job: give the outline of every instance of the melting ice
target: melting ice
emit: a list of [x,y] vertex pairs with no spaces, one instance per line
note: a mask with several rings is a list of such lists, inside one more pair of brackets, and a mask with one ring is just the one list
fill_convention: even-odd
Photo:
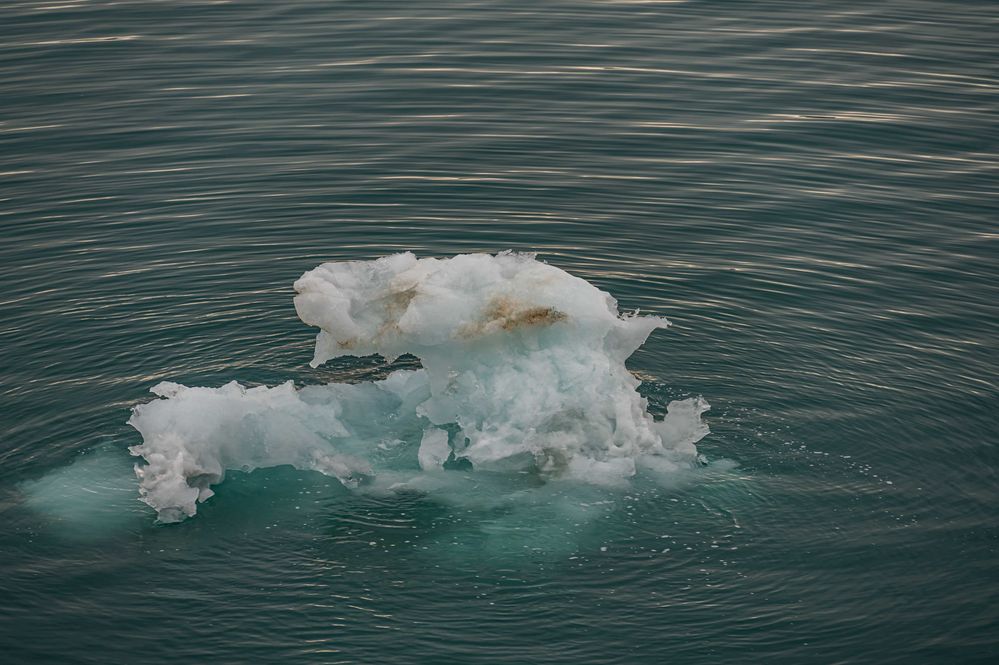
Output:
[[589,283],[525,254],[506,252],[498,255],[472,254],[445,259],[422,258],[407,252],[375,260],[326,263],[306,273],[295,284],[297,313],[305,323],[318,327],[313,367],[337,357],[379,354],[389,360],[410,353],[421,360],[422,370],[398,370],[381,381],[356,384],[335,383],[297,388],[290,382],[274,387],[246,387],[234,382],[215,389],[164,382],[151,389],[160,398],[136,407],[129,422],[142,434],[143,442],[129,450],[146,461],[136,467],[142,500],[157,510],[159,521],[174,522],[193,515],[229,470],[286,465],[327,473],[349,487],[378,487],[391,491],[439,486],[447,474],[526,473],[545,483],[570,481],[604,485],[624,484],[638,472],[665,474],[697,463],[695,443],[709,431],[699,415],[709,407],[700,397],[672,402],[664,421],[652,418],[625,361],[655,329],[669,325],[665,318],[619,313],[615,299]]

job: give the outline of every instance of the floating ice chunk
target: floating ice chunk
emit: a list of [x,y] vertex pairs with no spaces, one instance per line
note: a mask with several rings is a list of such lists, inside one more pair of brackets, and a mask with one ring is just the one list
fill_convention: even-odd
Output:
[[477,468],[498,470],[535,469],[548,478],[565,475],[615,481],[635,474],[635,461],[642,455],[656,455],[674,464],[692,463],[697,453],[693,443],[707,432],[695,407],[658,424],[646,411],[646,401],[635,391],[640,382],[625,369],[624,361],[657,328],[669,325],[665,318],[618,314],[616,300],[585,281],[535,259],[534,255],[505,252],[498,255],[475,254],[443,259],[417,259],[411,252],[369,261],[322,264],[296,281],[296,309],[304,322],[320,327],[313,365],[341,356],[378,353],[390,359],[407,352],[419,357],[428,374],[431,395],[417,411],[435,425],[458,424],[464,444],[454,452]]
[[[345,486],[356,487],[361,478],[372,473],[370,454],[380,452],[382,465],[388,467],[406,451],[380,450],[369,444],[373,432],[390,439],[417,427],[416,416],[404,417],[414,409],[405,399],[426,394],[424,372],[398,371],[387,381],[356,385],[334,384],[297,389],[289,382],[273,387],[248,388],[234,381],[219,388],[191,387],[165,382],[154,387],[151,392],[164,398],[134,407],[129,423],[142,434],[143,444],[130,448],[131,454],[145,458],[146,464],[135,466],[142,500],[157,510],[160,522],[174,522],[195,514],[197,504],[214,494],[209,487],[222,481],[227,470],[243,470],[284,465],[313,470],[338,478]],[[393,426],[372,425],[371,419],[390,420]],[[364,414],[350,420],[345,414]],[[412,466],[404,459],[401,466]]]
[[[640,468],[662,473],[696,465],[696,442],[708,432],[700,417],[708,404],[699,398],[671,403],[665,420],[655,421],[624,362],[654,330],[669,325],[659,316],[619,315],[615,299],[587,282],[525,254],[506,253],[418,259],[409,252],[376,260],[322,264],[296,281],[295,306],[303,322],[319,327],[313,366],[339,356],[380,354],[391,360],[407,352],[420,358],[424,370],[394,372],[383,381],[351,385],[334,383],[297,389],[290,382],[274,387],[248,388],[234,382],[216,389],[162,383],[152,389],[161,399],[135,407],[130,423],[142,434],[143,443],[130,449],[147,463],[136,467],[142,500],[157,509],[160,521],[176,521],[195,514],[197,503],[209,498],[227,470],[282,465],[321,471],[351,488],[381,473],[388,478],[443,469],[526,471],[543,480],[569,479],[595,484],[622,484]],[[407,480],[405,486],[451,486],[427,474],[427,481]]]

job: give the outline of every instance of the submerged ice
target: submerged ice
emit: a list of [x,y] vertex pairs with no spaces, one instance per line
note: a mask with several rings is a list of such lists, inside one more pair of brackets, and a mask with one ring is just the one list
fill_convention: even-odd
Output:
[[625,367],[625,361],[655,329],[669,325],[660,317],[619,314],[614,298],[585,281],[535,259],[533,255],[506,252],[498,255],[473,254],[444,259],[422,258],[406,252],[372,261],[326,263],[304,274],[295,284],[295,307],[302,321],[318,328],[313,367],[337,357],[379,354],[390,360],[407,353],[419,358],[423,369],[395,371],[382,381],[354,384],[336,383],[296,388],[290,382],[274,387],[246,387],[234,382],[216,389],[161,383],[152,389],[160,399],[135,407],[130,421],[144,441],[130,450],[146,462],[136,467],[142,499],[157,510],[160,521],[169,522],[192,516],[229,470],[285,465],[322,472],[350,487],[374,486],[392,488],[435,486],[426,476],[444,473],[529,473],[542,482],[572,481],[619,485],[643,470],[662,474],[695,464],[698,455],[694,444],[709,431],[699,416],[709,407],[700,397],[671,403],[664,420],[653,419],[637,389],[639,382]]

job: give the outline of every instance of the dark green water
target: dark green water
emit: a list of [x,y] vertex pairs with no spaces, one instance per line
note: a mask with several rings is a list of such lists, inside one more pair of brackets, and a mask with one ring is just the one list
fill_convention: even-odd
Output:
[[[999,402],[996,388],[999,299],[997,10],[991,2],[443,2],[198,1],[10,0],[0,6],[0,656],[3,663],[711,663],[994,662],[999,656]],[[296,319],[291,283],[323,260],[367,259],[406,249],[423,255],[526,249],[616,295],[623,307],[669,316],[674,328],[658,332],[630,361],[656,414],[672,399],[701,394],[712,404],[702,453],[736,462],[670,488],[618,493],[594,520],[571,523],[544,501],[477,506],[418,496],[378,499],[353,494],[323,475],[281,468],[231,474],[193,520],[163,527],[140,501],[126,448],[140,439],[124,420],[161,379],[192,385],[314,383],[384,375],[377,360],[342,360],[311,370],[313,331]]]

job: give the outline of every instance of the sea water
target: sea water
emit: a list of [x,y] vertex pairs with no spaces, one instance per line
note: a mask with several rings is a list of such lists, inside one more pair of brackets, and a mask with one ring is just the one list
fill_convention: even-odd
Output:
[[999,329],[995,7],[990,2],[776,3],[558,1],[491,3],[23,0],[0,5],[0,658],[2,663],[312,662],[327,663],[994,662],[998,641],[996,345]]

